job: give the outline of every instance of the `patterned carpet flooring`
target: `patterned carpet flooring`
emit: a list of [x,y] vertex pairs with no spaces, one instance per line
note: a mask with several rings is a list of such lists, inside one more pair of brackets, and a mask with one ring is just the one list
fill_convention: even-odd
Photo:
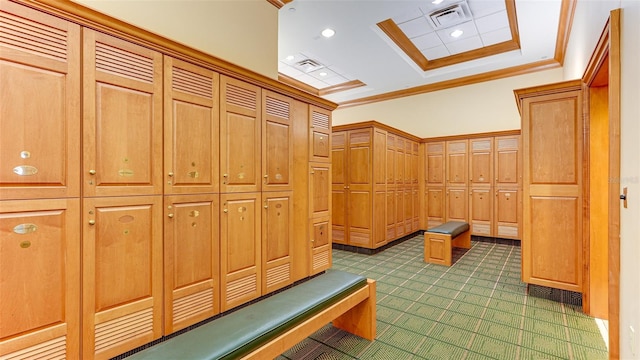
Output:
[[371,342],[328,325],[280,356],[278,360],[319,359],[387,359],[394,360],[417,359],[608,359],[607,349],[594,319],[581,313],[581,308],[526,295],[526,285],[520,281],[520,247],[474,241],[470,250],[456,250],[454,266],[450,267],[423,263],[423,236],[417,236],[374,255],[367,255],[333,249],[333,268],[364,275],[377,280],[377,339]]

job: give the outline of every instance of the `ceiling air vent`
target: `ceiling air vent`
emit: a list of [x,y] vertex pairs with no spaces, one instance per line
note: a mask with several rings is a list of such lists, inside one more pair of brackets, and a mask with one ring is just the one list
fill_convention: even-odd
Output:
[[437,30],[454,26],[467,21],[472,20],[472,16],[466,1],[463,1],[429,13],[426,17],[430,24]]
[[295,67],[304,72],[307,73],[317,70],[324,67],[324,65],[315,60],[313,60],[308,58],[295,63]]

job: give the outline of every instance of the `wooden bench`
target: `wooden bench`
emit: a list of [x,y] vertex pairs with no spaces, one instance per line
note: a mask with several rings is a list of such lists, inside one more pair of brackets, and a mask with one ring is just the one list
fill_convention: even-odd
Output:
[[469,249],[471,247],[470,230],[469,224],[465,222],[455,221],[451,221],[427,230],[424,234],[424,262],[438,264],[447,266],[451,266],[452,262],[452,247],[457,247]]
[[374,340],[376,333],[376,281],[355,274],[329,269],[326,273],[240,309],[132,355],[128,359],[256,359],[274,359],[330,322],[335,326],[369,340]]

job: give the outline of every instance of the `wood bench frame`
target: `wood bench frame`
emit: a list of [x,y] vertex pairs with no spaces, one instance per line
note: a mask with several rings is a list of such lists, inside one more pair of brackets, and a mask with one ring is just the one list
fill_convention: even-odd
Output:
[[448,266],[452,266],[452,247],[471,249],[471,234],[469,229],[452,239],[451,234],[447,234],[425,231],[424,236],[424,262],[438,264]]
[[366,286],[352,293],[343,299],[321,311],[303,322],[278,336],[242,358],[248,360],[274,359],[315,332],[330,322],[336,327],[366,339],[373,341],[376,335],[376,281],[368,278]]

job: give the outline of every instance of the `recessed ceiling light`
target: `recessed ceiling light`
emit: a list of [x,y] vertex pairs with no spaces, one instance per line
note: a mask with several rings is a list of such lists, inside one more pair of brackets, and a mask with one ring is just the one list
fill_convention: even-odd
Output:
[[327,72],[321,72],[320,71],[319,76],[323,77],[328,75]]
[[433,0],[432,3],[433,4],[437,5],[443,2],[445,0]]
[[325,28],[321,33],[324,37],[329,38],[335,35],[335,30],[334,30],[330,28]]
[[290,61],[294,60],[295,57],[292,55],[290,55],[286,57],[287,62],[288,61]]
[[455,30],[449,34],[453,37],[456,38],[460,37],[463,33],[463,31],[459,29],[457,29]]

